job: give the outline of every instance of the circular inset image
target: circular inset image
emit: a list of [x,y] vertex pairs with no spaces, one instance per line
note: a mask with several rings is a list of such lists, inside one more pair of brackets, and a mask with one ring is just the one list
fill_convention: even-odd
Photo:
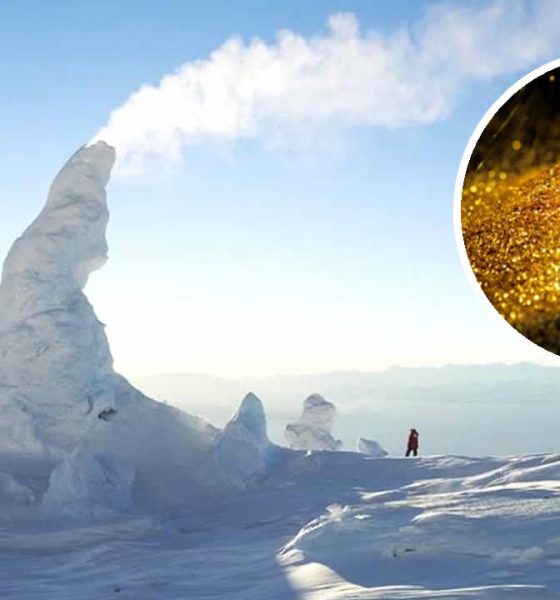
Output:
[[466,153],[460,175],[460,224],[466,255],[480,288],[497,311],[514,328],[532,342],[553,353],[560,354],[560,63],[555,61],[523,79],[498,102],[481,122]]

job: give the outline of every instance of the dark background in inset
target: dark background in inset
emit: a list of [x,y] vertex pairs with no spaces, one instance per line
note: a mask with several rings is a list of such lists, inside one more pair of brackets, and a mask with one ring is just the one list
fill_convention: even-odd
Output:
[[[468,172],[484,170],[504,170],[519,172],[534,166],[560,162],[560,67],[545,73],[526,85],[507,101],[496,113],[482,133],[469,161]],[[522,143],[523,152],[515,151],[512,146],[514,140]]]

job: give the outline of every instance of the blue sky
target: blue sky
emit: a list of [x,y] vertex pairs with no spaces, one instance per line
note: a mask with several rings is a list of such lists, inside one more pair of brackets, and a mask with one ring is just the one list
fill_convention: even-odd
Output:
[[[117,177],[110,183],[110,262],[90,279],[87,292],[108,332],[117,367],[126,375],[184,371],[226,375],[316,372],[343,369],[376,370],[394,364],[422,365],[452,362],[557,361],[519,336],[475,294],[460,265],[453,232],[453,190],[460,159],[471,132],[491,104],[516,80],[537,65],[557,57],[555,19],[532,18],[523,34],[541,40],[539,47],[515,56],[505,45],[506,33],[515,40],[515,23],[498,16],[475,47],[494,61],[489,72],[476,71],[481,57],[468,57],[469,46],[445,50],[447,39],[442,32],[445,62],[440,57],[426,73],[426,91],[444,89],[445,107],[427,123],[404,114],[402,123],[385,126],[377,104],[374,117],[356,117],[353,104],[316,126],[307,106],[295,127],[267,105],[266,124],[254,130],[183,140],[181,162],[162,160],[134,177]],[[258,37],[274,48],[276,31],[288,28],[304,38],[328,35],[327,19],[336,12],[353,12],[362,30],[391,40],[397,31],[415,32],[430,23],[429,45],[439,41],[440,31],[432,3],[343,1],[262,3],[250,2],[42,2],[29,0],[2,6],[0,19],[2,128],[6,150],[1,166],[0,254],[5,255],[12,241],[40,209],[53,176],[71,153],[102,129],[112,112],[143,84],[155,85],[182,64],[207,57],[231,36]],[[467,33],[480,30],[476,3],[464,14],[451,3],[441,5]],[[383,76],[363,92],[375,94],[385,85]],[[290,131],[279,145],[267,129],[272,120],[275,135]],[[404,113],[414,107],[415,99],[402,101]],[[294,96],[282,97],[283,111]]]

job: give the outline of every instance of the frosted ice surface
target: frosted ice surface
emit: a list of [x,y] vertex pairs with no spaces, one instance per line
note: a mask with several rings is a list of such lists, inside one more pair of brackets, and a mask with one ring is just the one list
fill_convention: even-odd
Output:
[[298,421],[287,425],[285,429],[285,437],[291,449],[308,450],[339,450],[342,442],[333,437],[331,433],[336,412],[335,406],[318,394],[314,394],[305,399],[302,415]]

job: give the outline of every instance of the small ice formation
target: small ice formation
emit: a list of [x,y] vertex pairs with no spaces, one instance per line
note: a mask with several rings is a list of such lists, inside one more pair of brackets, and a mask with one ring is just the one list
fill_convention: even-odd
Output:
[[342,442],[333,437],[331,432],[336,411],[334,404],[325,400],[320,394],[314,394],[305,399],[303,413],[298,421],[287,425],[285,429],[285,436],[290,448],[300,450],[328,450],[335,451],[340,449]]
[[383,449],[377,441],[361,437],[357,440],[357,451],[361,453],[372,457],[381,458],[387,456],[388,452]]
[[249,393],[244,398],[238,410],[226,426],[215,442],[214,451],[216,462],[220,470],[229,481],[240,487],[248,487],[262,480],[266,475],[273,447],[268,438],[265,413],[261,400],[254,393]]
[[121,464],[110,454],[95,451],[84,445],[80,445],[54,469],[51,475],[49,488],[42,502],[43,509],[56,515],[101,516],[110,511],[127,511],[132,509],[131,488],[135,474],[133,468],[125,463]]

